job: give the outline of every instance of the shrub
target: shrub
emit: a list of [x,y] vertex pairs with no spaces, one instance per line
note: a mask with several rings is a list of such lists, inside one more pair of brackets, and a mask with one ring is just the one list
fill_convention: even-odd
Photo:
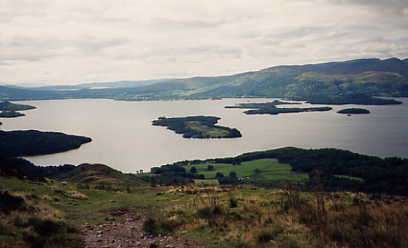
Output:
[[152,217],[150,217],[144,222],[143,226],[143,230],[147,233],[151,235],[156,236],[160,234],[167,234],[175,232],[175,231],[179,226],[183,224],[181,221],[164,219],[156,219]]
[[9,229],[5,226],[1,224],[0,225],[0,235],[9,235],[10,233]]
[[147,233],[153,235],[157,235],[158,233],[158,226],[155,219],[154,219],[150,217],[144,222],[143,226],[143,230]]
[[4,191],[6,192],[0,192],[0,212],[3,212],[7,214],[12,211],[22,209],[26,208],[25,207],[25,201],[22,197],[16,196],[11,195],[8,191]]
[[238,200],[234,198],[230,198],[229,201],[229,206],[230,208],[234,208],[238,207]]
[[270,232],[264,231],[260,233],[259,233],[257,237],[257,242],[260,243],[266,243],[274,239],[274,235]]
[[28,219],[27,225],[32,226],[35,233],[24,233],[23,237],[25,241],[31,244],[31,248],[41,248],[45,247],[49,248],[66,247],[79,248],[84,247],[84,243],[78,234],[79,231],[63,222],[59,222],[51,220],[44,220],[37,217],[32,217]]

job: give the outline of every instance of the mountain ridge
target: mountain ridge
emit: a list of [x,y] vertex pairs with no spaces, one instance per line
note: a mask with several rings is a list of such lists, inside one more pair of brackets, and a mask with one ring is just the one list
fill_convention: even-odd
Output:
[[[66,90],[54,86],[35,88],[10,88],[0,85],[0,99],[7,100],[36,100],[82,98],[103,98],[119,100],[152,100],[175,99],[194,99],[228,97],[277,97],[298,100],[313,101],[317,98],[328,97],[334,99],[326,101],[327,105],[333,102],[344,102],[348,99],[363,96],[367,98],[376,96],[403,97],[408,97],[408,59],[389,58],[385,59],[372,58],[368,59],[360,59],[336,62],[298,65],[279,65],[259,70],[228,75],[205,77],[198,77],[134,81],[119,81],[117,85],[113,82],[81,84]],[[342,97],[342,101],[334,100]]]

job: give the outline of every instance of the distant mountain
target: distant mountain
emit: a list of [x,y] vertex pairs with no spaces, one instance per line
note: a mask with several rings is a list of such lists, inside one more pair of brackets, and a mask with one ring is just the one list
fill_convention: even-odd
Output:
[[342,104],[346,103],[371,104],[390,104],[370,99],[374,96],[386,96],[397,97],[408,96],[408,59],[391,58],[382,60],[375,59],[362,59],[339,62],[299,65],[286,65],[271,67],[263,70],[226,76],[210,77],[196,77],[180,79],[169,79],[138,81],[126,81],[84,84],[73,86],[51,86],[27,89],[4,87],[0,87],[0,100],[62,99],[69,98],[105,98],[123,100],[190,99],[229,97],[279,97],[297,100],[305,100],[313,103]]
[[164,82],[169,80],[171,79],[159,79],[157,80],[151,80],[129,81],[124,81],[104,82],[100,82],[86,83],[75,85],[53,85],[49,86],[33,87],[29,87],[29,88],[37,90],[69,90],[90,89],[113,88],[128,88],[145,86],[158,83]]

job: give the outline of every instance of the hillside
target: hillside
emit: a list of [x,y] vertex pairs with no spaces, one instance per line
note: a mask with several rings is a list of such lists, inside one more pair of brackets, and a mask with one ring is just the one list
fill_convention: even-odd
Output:
[[362,59],[340,62],[300,65],[289,65],[272,67],[257,71],[226,76],[210,77],[196,77],[180,79],[169,79],[128,82],[108,83],[102,83],[84,84],[76,86],[65,87],[21,88],[0,87],[0,99],[9,100],[59,99],[72,98],[103,98],[123,100],[188,99],[231,97],[279,97],[297,100],[304,100],[320,104],[343,104],[347,103],[364,104],[399,104],[395,101],[391,102],[370,98],[374,96],[386,96],[399,97],[408,96],[408,59],[403,60],[396,58],[388,59]]
[[[98,187],[83,179],[92,174],[108,178],[116,178],[120,173],[106,166],[90,165],[55,167],[54,174],[58,180],[46,178],[30,178],[16,170],[12,173],[13,164],[30,164],[26,160],[9,158],[0,162],[0,237],[0,247],[89,247],[167,247],[212,248],[223,247],[230,248],[245,247],[249,248],[266,247],[296,247],[401,248],[408,246],[407,224],[408,219],[407,198],[399,196],[343,192],[326,192],[321,184],[311,184],[306,187],[296,183],[288,184],[281,189],[265,188],[248,185],[201,186],[192,184],[167,186],[139,184],[141,180],[134,180],[135,184],[114,185]],[[297,162],[299,166],[323,168],[326,160],[331,160],[341,167],[339,161],[357,165],[370,158],[344,151],[326,150],[304,150],[291,148],[244,154],[235,158],[213,161],[225,174],[240,165],[228,165],[232,160],[255,161],[260,157],[275,155],[292,163]],[[273,159],[262,159],[253,164],[242,162],[243,169],[239,173],[251,173],[251,167],[268,172],[261,180],[267,180],[271,177],[292,175],[296,182],[305,177],[295,176],[286,166]],[[53,171],[48,168],[37,167],[38,170]],[[11,165],[4,171],[4,164]],[[316,176],[309,180],[318,181]],[[193,161],[200,164],[205,161]],[[269,166],[275,169],[267,171]],[[210,178],[214,172],[208,172]]]
[[[303,174],[307,174],[310,179],[306,184],[312,183],[314,178],[319,177],[319,184],[328,190],[344,190],[374,193],[380,193],[406,195],[408,191],[408,159],[396,158],[381,158],[354,153],[349,151],[330,148],[322,149],[303,149],[290,147],[264,151],[247,153],[234,157],[218,158],[203,160],[182,161],[157,167],[153,167],[151,171],[154,176],[146,178],[152,182],[161,184],[188,183],[196,179],[214,178],[215,171],[215,178],[222,184],[242,184],[253,183],[264,186],[276,185],[277,183],[299,181],[298,178],[305,178]],[[274,175],[267,180],[262,176],[274,168],[266,169],[255,165],[262,164],[264,159],[275,159],[281,164],[276,166],[276,162],[267,162],[268,166],[286,168],[283,176]],[[216,176],[217,172],[224,173],[230,173],[221,177]],[[212,170],[202,170],[212,165]],[[252,170],[248,169],[248,161],[252,166]],[[195,167],[197,171],[192,171],[190,167]],[[256,173],[255,169],[261,170]],[[231,174],[232,170],[236,174]]]

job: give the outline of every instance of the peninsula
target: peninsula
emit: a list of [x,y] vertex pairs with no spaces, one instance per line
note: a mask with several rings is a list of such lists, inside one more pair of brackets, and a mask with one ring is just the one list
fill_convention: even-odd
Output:
[[15,131],[0,131],[0,157],[8,157],[27,156],[49,154],[66,151],[78,148],[85,143],[91,142],[91,138],[81,136],[69,135],[63,133],[53,132],[42,132],[34,130],[19,130]]
[[36,107],[28,105],[18,104],[12,103],[8,101],[2,101],[4,102],[0,102],[0,111],[22,111],[29,110],[37,108]]

